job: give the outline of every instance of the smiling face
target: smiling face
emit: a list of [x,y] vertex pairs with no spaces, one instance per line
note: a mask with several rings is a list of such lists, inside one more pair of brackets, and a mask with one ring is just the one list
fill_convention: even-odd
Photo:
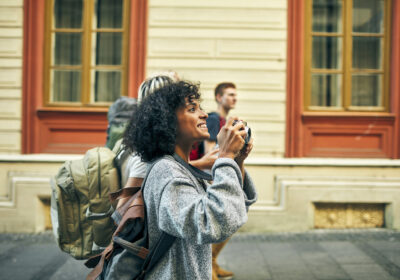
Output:
[[195,99],[189,100],[187,97],[185,100],[185,106],[181,107],[177,109],[176,113],[178,124],[178,130],[176,142],[178,145],[183,144],[192,146],[195,142],[204,140],[209,139],[210,135],[206,124],[206,120],[208,116],[202,109],[200,106],[199,100]]

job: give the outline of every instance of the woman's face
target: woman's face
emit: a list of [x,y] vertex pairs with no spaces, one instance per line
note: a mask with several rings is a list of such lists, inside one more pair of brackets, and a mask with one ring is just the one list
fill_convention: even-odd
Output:
[[196,142],[202,140],[209,139],[210,135],[206,124],[206,120],[208,116],[202,109],[199,104],[199,100],[194,99],[190,101],[186,97],[185,102],[185,106],[178,108],[176,112],[178,123],[178,128],[177,143],[186,143],[191,145]]

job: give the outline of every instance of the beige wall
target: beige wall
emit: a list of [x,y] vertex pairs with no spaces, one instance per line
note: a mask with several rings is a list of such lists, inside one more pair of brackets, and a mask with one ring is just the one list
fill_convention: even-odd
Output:
[[[240,230],[257,232],[280,231],[302,231],[314,228],[315,215],[315,203],[381,204],[385,206],[384,213],[384,227],[400,229],[400,160],[348,159],[267,159],[263,160],[248,160],[247,169],[256,184],[259,196],[258,202],[251,209],[248,223]],[[337,215],[338,211],[331,211]]]
[[177,0],[168,1],[162,0],[149,0],[149,25],[148,36],[147,69],[148,74],[168,69],[172,69],[178,72],[182,78],[201,82],[201,86],[204,100],[203,105],[207,111],[215,110],[216,106],[213,96],[213,90],[216,84],[223,81],[234,81],[238,87],[239,99],[237,107],[232,114],[237,115],[246,120],[253,129],[255,140],[255,147],[251,157],[282,157],[284,153],[286,54],[286,41],[287,1],[275,0],[259,1],[226,0],[222,1],[205,0],[199,1]]
[[[257,203],[251,207],[248,222],[241,230],[254,232],[285,231],[302,231],[314,228],[315,211],[314,206],[315,202],[364,203],[385,204],[385,227],[390,228],[400,229],[400,160],[365,160],[325,159],[272,159],[248,160],[246,167],[255,182],[259,195]],[[81,158],[80,156],[34,155],[0,155],[0,232],[39,232],[45,229],[48,217],[48,204],[50,196],[50,178],[54,175],[65,160]]]
[[22,115],[21,110],[22,66],[23,36],[23,0],[0,0],[0,153],[20,153],[21,149],[21,119]]

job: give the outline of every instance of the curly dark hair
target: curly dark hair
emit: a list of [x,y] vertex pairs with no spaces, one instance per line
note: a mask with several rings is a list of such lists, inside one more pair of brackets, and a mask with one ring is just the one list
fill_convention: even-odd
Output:
[[177,109],[186,105],[185,98],[187,98],[191,101],[200,99],[200,94],[198,85],[188,81],[177,81],[156,90],[145,98],[134,113],[125,132],[123,143],[130,151],[138,153],[142,160],[148,162],[165,155],[171,155],[174,153],[178,126],[176,114]]

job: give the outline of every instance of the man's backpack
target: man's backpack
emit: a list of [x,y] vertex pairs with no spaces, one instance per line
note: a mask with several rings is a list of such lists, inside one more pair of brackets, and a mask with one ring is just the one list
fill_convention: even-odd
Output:
[[115,101],[110,107],[107,115],[108,121],[107,136],[106,143],[106,147],[112,149],[117,141],[123,137],[125,131],[130,119],[137,107],[137,99],[133,98],[122,96]]
[[103,251],[105,247],[109,245],[115,226],[111,217],[115,205],[112,205],[109,199],[109,193],[117,191],[121,188],[119,170],[120,163],[117,159],[126,158],[119,155],[124,151],[118,151],[119,147],[116,146],[114,152],[105,147],[98,147],[88,150],[83,158],[78,160],[66,161],[59,170],[55,177],[51,181],[52,196],[51,197],[51,218],[55,237],[61,250],[68,253],[76,259],[86,259]]
[[87,278],[87,280],[112,280],[110,279],[121,280],[144,279],[145,273],[151,270],[172,245],[176,238],[164,232],[161,235],[156,245],[152,248],[148,248],[148,237],[147,220],[145,214],[145,205],[142,193],[149,173],[156,161],[148,169],[144,180],[141,187],[134,187],[124,188],[117,192],[110,195],[112,201],[129,197],[131,198],[126,202],[113,213],[112,217],[117,226],[112,238],[112,243],[100,254],[88,260],[85,265],[90,268],[94,268]]

